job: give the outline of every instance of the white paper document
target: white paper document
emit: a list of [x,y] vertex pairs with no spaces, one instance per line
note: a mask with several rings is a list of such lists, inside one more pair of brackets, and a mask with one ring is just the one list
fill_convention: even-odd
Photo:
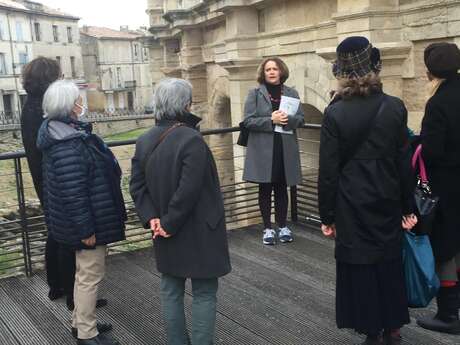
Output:
[[[292,97],[282,96],[281,99],[279,110],[284,112],[289,116],[294,116],[297,112],[299,108],[300,104],[300,99],[294,98]],[[277,125],[275,127],[275,132],[281,133],[284,134],[293,134],[293,130],[287,130],[283,129],[283,126]]]

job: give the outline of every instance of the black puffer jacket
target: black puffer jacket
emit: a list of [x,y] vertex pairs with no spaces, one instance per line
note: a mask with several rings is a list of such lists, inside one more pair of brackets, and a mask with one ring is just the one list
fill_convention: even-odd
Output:
[[55,121],[46,120],[42,125],[39,131],[37,145],[43,155],[43,199],[46,222],[49,230],[57,242],[65,244],[77,249],[86,248],[80,241],[96,234],[96,245],[104,245],[125,239],[124,233],[126,213],[120,187],[121,170],[114,156],[100,138],[91,133],[90,125],[75,121],[69,118],[65,120]]

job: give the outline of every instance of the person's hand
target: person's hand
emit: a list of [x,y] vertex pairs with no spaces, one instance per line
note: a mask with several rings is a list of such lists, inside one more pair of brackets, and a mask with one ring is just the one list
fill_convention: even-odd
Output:
[[277,125],[287,125],[288,123],[288,118],[287,114],[281,111],[278,110],[273,112],[271,118],[273,123]]
[[409,214],[411,215],[406,215],[402,217],[402,226],[404,230],[409,231],[418,223],[418,220],[415,214]]
[[96,237],[94,233],[92,236],[86,239],[82,240],[82,242],[85,246],[90,247],[94,247],[96,243]]
[[322,223],[321,228],[323,235],[329,238],[335,238],[336,236],[336,231],[335,224],[327,225],[323,224]]
[[172,236],[168,234],[167,233],[161,226],[161,224],[160,219],[156,218],[150,220],[150,224],[152,232],[152,238],[154,239],[159,236],[161,237],[168,238]]

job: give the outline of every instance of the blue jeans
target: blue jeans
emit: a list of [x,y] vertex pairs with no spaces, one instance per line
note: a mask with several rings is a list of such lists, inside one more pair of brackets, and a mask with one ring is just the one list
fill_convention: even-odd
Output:
[[204,279],[191,279],[192,285],[193,300],[192,305],[192,322],[191,343],[186,328],[186,323],[184,309],[184,303],[185,279],[163,274],[161,282],[161,297],[163,316],[165,321],[168,341],[168,345],[213,345],[214,339],[216,316],[216,309],[218,282],[218,278]]

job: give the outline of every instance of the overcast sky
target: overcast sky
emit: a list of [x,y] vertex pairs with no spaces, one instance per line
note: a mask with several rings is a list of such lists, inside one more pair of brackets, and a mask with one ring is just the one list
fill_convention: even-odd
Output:
[[147,4],[147,0],[59,0],[35,0],[46,5],[83,18],[79,22],[80,26],[85,25],[103,26],[115,29],[119,29],[120,25],[129,25],[130,29],[136,29],[140,26],[147,26],[149,21],[146,12]]

